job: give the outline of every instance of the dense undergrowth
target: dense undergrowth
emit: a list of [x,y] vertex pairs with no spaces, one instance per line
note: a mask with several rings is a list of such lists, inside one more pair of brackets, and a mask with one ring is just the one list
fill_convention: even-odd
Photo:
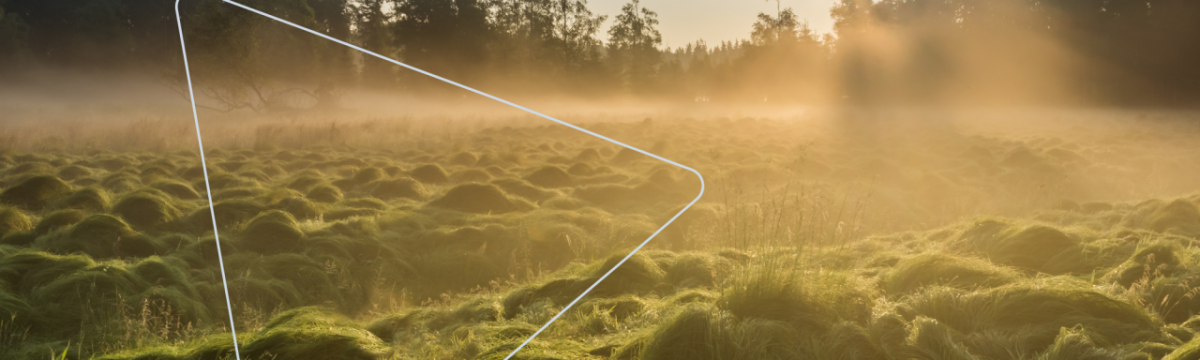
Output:
[[[1077,138],[960,135],[940,132],[854,132],[824,139],[776,121],[703,121],[682,129],[652,121],[588,126],[700,169],[709,178],[707,198],[601,284],[521,353],[521,359],[1200,359],[1200,298],[1200,196],[1178,195],[1150,201],[1151,195],[1199,191],[1186,165],[1167,173],[1163,164],[1194,164],[1182,134],[1142,147],[1140,134],[1103,135],[1087,133]],[[307,147],[278,149],[266,139],[253,149],[214,149],[207,154],[214,207],[242,359],[502,359],[658,227],[699,189],[697,180],[649,158],[552,127],[485,129],[458,141],[412,142],[409,147],[359,149],[319,142]],[[0,316],[0,358],[225,359],[234,355],[205,184],[196,153],[81,152],[0,155]],[[1150,157],[1165,152],[1179,156],[1161,162]],[[1133,184],[1153,179],[1154,191]],[[732,134],[722,131],[733,124],[745,130]]]

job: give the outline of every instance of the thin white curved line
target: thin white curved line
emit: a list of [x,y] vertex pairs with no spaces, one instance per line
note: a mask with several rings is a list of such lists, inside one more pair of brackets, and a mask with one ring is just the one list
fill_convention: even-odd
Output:
[[699,194],[680,211],[676,214],[625,257],[576,298],[508,355],[505,360],[510,359],[573,306],[656,236],[698,201],[703,195],[705,187],[703,176],[696,170],[673,161],[643,150],[609,138],[575,125],[554,118],[492,95],[461,84],[412,66],[378,54],[310,29],[298,25],[230,0],[222,0],[225,2],[276,21],[307,32],[317,36],[400,66],[485,97],[505,104],[604,140],[670,164],[695,174],[700,182],[701,188]]
[[236,358],[240,360],[240,353],[236,333],[233,314],[229,294],[219,237],[215,212],[215,208],[213,204],[212,195],[201,136],[192,83],[185,45],[184,44],[184,37],[179,10],[179,4],[180,0],[176,0],[175,5],[175,12],[181,43],[181,47],[187,80],[188,88],[199,147],[201,160],[201,167],[204,175],[206,192],[210,208],[210,215],[212,219],[214,236],[215,240],[226,304],[229,315],[229,322]]

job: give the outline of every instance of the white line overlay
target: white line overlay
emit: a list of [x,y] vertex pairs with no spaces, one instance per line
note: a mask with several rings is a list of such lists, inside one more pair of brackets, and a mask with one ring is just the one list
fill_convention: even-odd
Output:
[[222,252],[220,248],[220,243],[215,213],[215,209],[212,199],[212,195],[201,136],[198,117],[190,72],[190,68],[188,64],[183,32],[178,8],[180,0],[176,0],[175,7],[176,18],[181,42],[181,47],[187,80],[188,88],[199,147],[201,160],[201,167],[205,180],[206,193],[210,207],[210,217],[212,218],[214,237],[217,249],[217,253],[227,309],[229,316],[229,324],[233,341],[234,349],[237,360],[241,360],[236,334],[232,309],[229,297],[229,292],[227,284]]
[[[659,228],[576,298],[508,355],[505,360],[510,359],[572,307],[668,226],[697,202],[703,195],[705,187],[703,176],[696,170],[660,156],[604,136],[570,123],[552,117],[511,102],[384,56],[310,29],[298,25],[230,0],[222,0],[224,2],[345,46],[363,53],[397,65],[482,96],[560,124],[683,169],[695,174],[699,180],[701,188],[699,194],[682,209]],[[204,166],[203,147],[199,132],[199,124],[189,71],[187,71],[189,91],[197,132],[197,138],[200,142],[202,166]],[[217,244],[223,284],[225,288],[227,308],[229,304],[228,290],[218,240]],[[229,307],[230,327],[234,337],[235,356],[240,360],[235,330],[233,332],[233,321],[232,308]],[[179,21],[178,0],[176,0],[176,16],[179,27],[182,47],[183,43],[182,25]],[[213,208],[210,190],[209,194],[210,212]],[[187,68],[186,49],[184,54],[185,72]],[[214,236],[217,231],[214,211]],[[206,190],[208,186],[207,173],[205,168]]]

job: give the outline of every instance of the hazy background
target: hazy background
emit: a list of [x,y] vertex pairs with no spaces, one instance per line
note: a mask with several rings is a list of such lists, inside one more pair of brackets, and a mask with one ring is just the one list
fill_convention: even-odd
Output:
[[[819,34],[829,33],[833,31],[833,20],[829,15],[829,9],[837,2],[833,0],[784,0],[778,1],[728,0],[646,0],[641,4],[659,13],[661,24],[659,30],[663,38],[663,45],[669,47],[679,47],[698,40],[715,43],[745,39],[758,13],[776,13],[777,6],[793,9],[800,20],[808,22],[809,27]],[[613,22],[612,15],[618,14],[628,0],[593,0],[587,3],[595,13],[610,15],[602,27],[607,29]]]
[[[638,2],[563,0],[246,0],[245,4],[502,97],[537,105],[624,102],[683,104],[700,103],[829,106],[1028,106],[1191,107],[1200,96],[1200,3],[1188,0],[1043,1],[929,0],[845,0],[813,2],[766,1]],[[0,0],[0,75],[6,88],[7,108],[28,108],[38,93],[54,99],[134,98],[147,106],[155,98],[182,99],[184,77],[171,1],[91,0],[64,2]],[[467,93],[216,0],[186,0],[181,7],[193,73],[205,111],[272,113],[348,108],[363,94],[459,100]],[[113,91],[134,87],[143,89],[127,93]]]

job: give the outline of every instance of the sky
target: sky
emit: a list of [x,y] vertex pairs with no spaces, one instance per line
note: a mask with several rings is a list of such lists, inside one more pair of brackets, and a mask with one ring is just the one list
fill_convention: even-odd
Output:
[[[688,43],[702,39],[710,46],[725,41],[740,39],[749,39],[752,25],[760,12],[771,14],[776,13],[776,2],[760,0],[641,0],[640,4],[644,7],[656,12],[660,23],[657,27],[663,38],[663,45],[673,48],[684,46]],[[779,4],[783,8],[792,8],[801,20],[807,20],[811,28],[818,34],[831,32],[832,26],[829,11],[836,0],[780,0]],[[606,41],[608,37],[607,31],[623,5],[632,0],[588,0],[588,6],[594,14],[607,15],[608,18],[597,37]]]

